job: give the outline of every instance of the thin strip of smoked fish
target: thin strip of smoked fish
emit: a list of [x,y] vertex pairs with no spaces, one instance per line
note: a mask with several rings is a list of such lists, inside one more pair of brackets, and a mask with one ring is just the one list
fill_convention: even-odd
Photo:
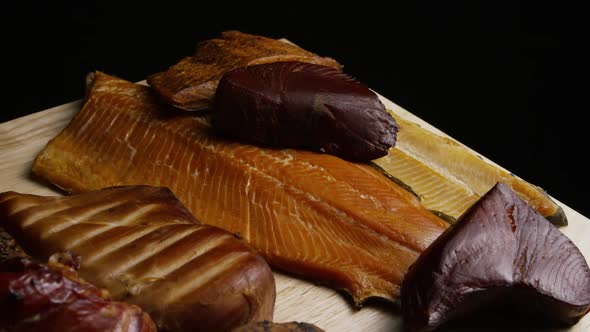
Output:
[[423,205],[432,210],[441,212],[446,215],[456,219],[498,182],[502,182],[510,187],[526,202],[554,224],[560,226],[567,225],[567,219],[561,207],[554,202],[543,190],[485,161],[475,153],[451,139],[437,135],[402,117],[390,112],[400,126],[396,148],[390,150],[388,155],[373,161],[386,172],[410,187],[420,196]]
[[333,59],[319,56],[292,44],[269,38],[244,33],[237,31],[227,31],[222,33],[221,38],[210,39],[200,43],[194,55],[183,59],[165,71],[149,76],[147,81],[161,96],[168,103],[179,108],[192,111],[209,108],[212,104],[213,97],[219,80],[223,74],[236,68],[259,64],[284,61],[295,61],[311,63],[339,69],[341,65]]
[[70,251],[81,257],[80,275],[88,281],[109,291],[113,298],[137,305],[150,314],[160,331],[190,331],[201,330],[230,331],[240,325],[265,319],[272,319],[275,296],[274,277],[266,262],[248,246],[233,235],[218,228],[200,224],[168,189],[145,186],[114,187],[67,197],[47,197],[10,192],[0,193],[0,225],[10,233],[26,251],[36,258],[43,260],[55,253]]
[[197,113],[176,111],[160,103],[149,87],[134,84],[97,72],[85,105],[68,126],[38,156],[33,167],[34,172],[70,192],[82,192],[115,185],[145,184],[169,187],[199,220],[239,234],[263,255],[276,268],[347,290],[358,304],[368,297],[397,298],[401,282],[408,268],[425,248],[446,229],[448,224],[421,206],[417,198],[368,165],[349,162],[330,155],[299,150],[263,148],[224,140],[210,135],[208,120]]

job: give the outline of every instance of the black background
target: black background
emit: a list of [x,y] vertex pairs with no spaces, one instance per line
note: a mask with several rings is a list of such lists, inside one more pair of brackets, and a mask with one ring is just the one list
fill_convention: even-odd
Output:
[[276,38],[285,37],[316,53],[334,58],[345,65],[345,71],[367,84],[383,95],[523,178],[544,188],[552,195],[590,217],[590,209],[586,202],[590,190],[585,161],[587,148],[585,113],[589,110],[584,95],[588,89],[581,71],[585,60],[580,51],[588,41],[582,9],[572,7],[564,2],[554,2],[550,5],[512,1],[505,3],[494,1],[479,2],[419,1],[410,4],[388,3],[389,9],[376,10],[380,5],[361,2],[324,6],[314,2],[299,3],[243,4],[193,2],[190,6],[172,1],[136,4],[109,2],[74,4],[36,3],[27,1],[3,6],[2,14],[3,52],[1,122],[83,97],[84,74],[96,69],[133,81],[144,79],[147,74],[163,70],[194,50],[198,41],[217,36],[222,30],[235,29]]

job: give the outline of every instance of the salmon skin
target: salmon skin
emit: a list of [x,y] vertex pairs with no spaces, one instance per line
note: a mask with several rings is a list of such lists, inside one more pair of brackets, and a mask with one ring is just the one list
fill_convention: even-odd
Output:
[[134,84],[98,72],[95,77],[84,106],[71,122],[38,156],[33,167],[34,172],[70,192],[78,193],[115,185],[145,184],[169,187],[199,221],[219,227],[240,235],[256,249],[276,268],[348,291],[357,304],[372,296],[395,300],[399,294],[400,284],[408,268],[423,250],[447,228],[448,224],[421,206],[417,198],[368,165],[349,162],[333,156],[300,150],[263,148],[224,140],[211,135],[208,119],[198,114],[172,110],[159,103],[149,87]]
[[394,177],[408,186],[420,197],[424,206],[448,216],[447,220],[453,222],[498,182],[502,182],[515,191],[517,195],[550,221],[557,226],[567,226],[567,218],[561,207],[556,203],[540,188],[527,182],[504,170],[483,160],[481,156],[449,138],[437,135],[421,127],[415,123],[407,120],[390,111],[400,126],[396,148],[390,149],[388,155],[372,161],[389,175]]
[[47,197],[10,192],[0,193],[0,225],[17,240],[26,252],[43,261],[52,254],[69,251],[81,257],[80,277],[109,291],[113,298],[139,306],[151,316],[160,331],[231,331],[238,326],[274,317],[275,284],[272,272],[262,257],[232,234],[215,227],[200,224],[167,188],[143,186],[113,187],[66,197]]
[[319,56],[290,43],[255,35],[248,34],[237,31],[225,31],[220,37],[201,42],[192,56],[186,57],[165,71],[151,75],[146,79],[164,101],[169,104],[181,109],[192,111],[202,110],[211,107],[213,99],[219,79],[227,72],[237,68],[259,64],[287,61],[296,61],[310,63],[340,69],[341,65],[333,59]]

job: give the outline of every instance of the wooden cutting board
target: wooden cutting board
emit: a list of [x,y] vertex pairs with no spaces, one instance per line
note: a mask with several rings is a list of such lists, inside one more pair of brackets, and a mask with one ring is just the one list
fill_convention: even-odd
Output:
[[[347,296],[339,292],[276,272],[277,300],[274,320],[280,322],[297,320],[313,323],[328,331],[402,331],[402,326],[398,307],[392,304],[374,303],[366,306],[359,310],[351,306],[351,301]],[[76,101],[0,124],[0,192],[11,190],[26,193],[46,195],[60,195],[61,193],[46,183],[33,177],[30,170],[35,156],[43,149],[47,142],[62,130],[82,105],[82,101]],[[586,257],[590,257],[590,220],[560,202],[568,218],[569,226],[560,229],[579,247]],[[386,107],[403,117],[415,122],[436,133],[443,135],[445,134],[381,96]],[[462,331],[481,330],[495,331],[507,329],[492,324],[473,322],[467,326],[453,329]],[[590,315],[588,315],[573,327],[563,331],[590,331]],[[501,317],[493,318],[489,322],[500,321]],[[538,331],[538,329],[531,328],[523,330]],[[536,184],[542,186],[543,182]]]

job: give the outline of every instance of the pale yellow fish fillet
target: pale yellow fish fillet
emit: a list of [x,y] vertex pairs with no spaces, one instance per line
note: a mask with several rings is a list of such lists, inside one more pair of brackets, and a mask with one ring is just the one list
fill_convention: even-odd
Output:
[[176,111],[160,103],[149,87],[137,85],[97,72],[85,106],[60,135],[53,139],[35,161],[33,168],[35,173],[72,192],[82,192],[115,185],[148,184],[169,187],[199,220],[239,234],[264,256],[273,267],[351,292],[357,304],[371,295],[391,299],[398,297],[400,284],[408,268],[425,248],[447,228],[447,224],[422,206],[414,196],[368,165],[352,163],[330,155],[289,149],[269,149],[224,140],[210,134],[207,119],[200,114]]
[[421,199],[424,206],[432,210],[441,212],[446,215],[456,219],[498,182],[508,185],[524,200],[544,216],[557,225],[567,225],[567,219],[562,209],[539,188],[485,161],[475,153],[449,138],[437,135],[389,111],[395,118],[400,127],[396,147],[390,150],[388,156],[372,161],[386,172],[410,187]]

